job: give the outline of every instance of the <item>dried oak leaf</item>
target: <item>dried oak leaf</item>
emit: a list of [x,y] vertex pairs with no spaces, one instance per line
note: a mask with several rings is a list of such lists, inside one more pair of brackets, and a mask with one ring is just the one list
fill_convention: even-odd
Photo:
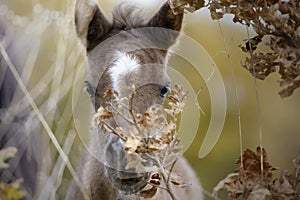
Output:
[[[262,170],[261,169],[261,156],[262,154],[263,164],[263,179],[264,183],[270,183],[272,180],[272,175],[274,174],[271,172],[277,169],[273,167],[269,163],[267,158],[267,154],[266,150],[262,147],[262,153],[260,147],[257,147],[256,152],[252,151],[253,150],[247,149],[243,154],[243,159],[242,164],[244,165],[235,171],[235,172],[239,173],[242,181],[247,182],[251,181],[252,183],[260,182],[262,177],[261,174]],[[242,163],[241,162],[241,158],[240,157],[237,163],[238,164]]]
[[112,112],[108,110],[108,109],[101,106],[94,115],[94,120],[93,118],[94,124],[94,125],[98,125],[105,120],[112,118],[114,116]]
[[227,177],[220,181],[213,189],[212,197],[216,198],[219,191],[223,189],[226,189],[231,195],[232,196],[237,197],[244,193],[244,187],[240,181],[238,180],[239,174],[237,173],[231,173],[227,175]]
[[144,114],[144,115],[143,119],[139,120],[139,122],[141,125],[147,129],[158,129],[158,130],[165,126],[167,122],[166,118],[163,112],[163,109],[157,105],[153,105],[155,106],[151,106]]
[[150,198],[154,197],[157,191],[157,187],[153,186],[151,188],[146,190],[141,190],[143,191],[139,192],[139,195],[144,198]]
[[300,177],[299,170],[300,172],[300,155],[298,158],[294,160],[294,170],[292,173],[288,174],[289,173],[285,170],[281,173],[280,177],[274,180],[272,186],[271,184],[272,194],[272,199],[277,200],[285,199],[289,200],[293,200],[300,199],[300,193],[299,189]]
[[[229,174],[226,178],[219,182],[219,184],[214,188],[213,193],[216,197],[218,191],[222,189],[226,189],[232,198],[237,198],[241,196],[246,199],[264,199],[271,194],[268,188],[272,181],[272,171],[275,170],[268,162],[267,158],[267,154],[265,149],[258,147],[255,152],[248,149],[244,152],[242,156],[243,159],[242,162],[240,157],[237,164],[242,164],[238,169],[234,171],[234,173]],[[261,163],[261,155],[263,159],[263,174],[262,176]]]
[[170,179],[170,183],[171,183],[175,186],[177,187],[184,188],[188,186],[188,185],[181,175],[180,174],[175,172],[171,172],[171,175],[170,172],[168,172],[169,176],[171,176]]
[[266,188],[256,188],[258,189],[254,189],[253,192],[252,190],[248,198],[246,199],[249,200],[265,200],[266,198],[271,196],[271,195],[270,191]]
[[175,15],[180,14],[181,14],[186,10],[190,12],[193,12],[200,9],[200,8],[204,7],[205,1],[203,0],[168,0],[168,2],[172,10]]
[[148,149],[150,152],[154,152],[162,150],[166,150],[167,146],[168,145],[164,143],[161,138],[150,138],[152,137],[148,138],[148,143],[146,144],[148,148]]
[[126,151],[130,154],[136,152],[138,148],[138,147],[143,146],[143,140],[142,142],[141,138],[138,138],[133,135],[131,137],[130,135],[127,139],[127,141],[126,141],[124,146]]
[[[287,1],[279,0],[213,0],[208,3],[208,7],[210,11],[212,19],[221,19],[226,14],[232,14],[234,23],[238,22],[244,25],[251,26],[254,30],[259,38],[251,38],[246,42],[245,46],[241,47],[244,52],[250,53],[247,58],[243,67],[250,71],[253,75],[262,80],[266,78],[269,74],[276,71],[274,67],[279,67],[279,73],[281,77],[280,82],[280,86],[286,87],[278,93],[283,98],[284,98],[292,95],[297,88],[300,88],[300,5],[300,0],[289,0]],[[266,36],[271,38],[270,42],[265,44],[273,51],[271,53],[263,52],[255,52],[257,44]]]
[[244,46],[241,45],[239,46],[243,52],[252,52],[257,49],[257,47],[262,41],[262,37],[259,35],[258,34],[257,36],[247,39]]
[[251,55],[246,57],[245,64],[244,62],[243,67],[247,69],[252,75],[261,80],[263,80],[270,74],[276,71],[276,66],[278,65],[277,58],[277,54],[271,53],[267,53],[263,52],[265,53],[255,53]]
[[117,92],[111,89],[107,89],[109,90],[105,91],[103,97],[106,98],[113,98],[113,99],[117,98],[118,94]]
[[[284,86],[288,85],[288,86],[280,91],[279,92],[280,97],[283,98],[291,96],[295,91],[296,89],[300,88],[300,80],[280,80],[282,81],[278,81],[280,82],[280,86],[286,85]],[[300,79],[300,76],[299,77]]]
[[275,179],[273,182],[272,188],[273,190],[273,197],[276,199],[294,199],[296,191],[295,190],[295,189],[290,181],[291,177],[285,172],[283,172],[283,173],[279,179]]
[[172,89],[171,93],[168,97],[168,102],[169,108],[165,109],[165,112],[174,117],[175,117],[180,113],[181,113],[185,105],[187,99],[188,91],[185,91],[182,86],[177,85],[176,84],[174,89]]
[[[174,121],[170,121],[161,129],[160,133],[161,132],[163,136],[162,138],[167,139],[165,140],[170,140],[169,136],[173,136],[176,132],[176,123],[172,122]],[[165,135],[168,138],[164,138]]]

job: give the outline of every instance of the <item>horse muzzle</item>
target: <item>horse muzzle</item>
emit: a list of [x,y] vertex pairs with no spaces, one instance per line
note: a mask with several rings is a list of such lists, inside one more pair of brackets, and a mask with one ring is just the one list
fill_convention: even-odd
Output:
[[127,161],[123,145],[120,141],[116,140],[115,140],[108,145],[106,151],[106,166],[107,174],[109,178],[114,185],[116,187],[120,190],[126,194],[132,194],[136,193],[146,186],[147,182],[150,177],[150,173],[146,172],[138,172],[133,169],[126,169]]

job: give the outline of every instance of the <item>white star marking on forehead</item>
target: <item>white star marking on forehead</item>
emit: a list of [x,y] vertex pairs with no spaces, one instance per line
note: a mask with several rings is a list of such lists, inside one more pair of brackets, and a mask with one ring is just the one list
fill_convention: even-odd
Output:
[[139,60],[135,57],[126,53],[118,51],[116,54],[116,60],[112,65],[109,70],[110,78],[111,76],[113,90],[114,90],[120,94],[121,93],[120,88],[121,88],[122,84],[126,83],[126,80],[129,75],[134,72],[136,72],[139,70],[140,66]]

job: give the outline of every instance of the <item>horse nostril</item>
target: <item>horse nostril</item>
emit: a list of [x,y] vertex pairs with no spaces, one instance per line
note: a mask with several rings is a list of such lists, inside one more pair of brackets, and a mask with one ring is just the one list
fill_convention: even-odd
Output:
[[109,143],[106,149],[106,156],[105,160],[108,166],[117,169],[124,169],[126,165],[126,159],[124,150],[122,145],[120,141],[118,139],[117,141]]

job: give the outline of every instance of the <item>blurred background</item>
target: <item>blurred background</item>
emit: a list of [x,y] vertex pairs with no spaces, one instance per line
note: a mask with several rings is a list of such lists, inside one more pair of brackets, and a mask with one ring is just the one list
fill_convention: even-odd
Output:
[[[202,109],[191,111],[200,114],[200,121],[190,118],[190,124],[198,124],[196,136],[184,154],[195,170],[206,192],[206,199],[211,199],[210,194],[214,186],[229,173],[239,167],[236,163],[241,151],[238,117],[238,103],[235,92],[237,88],[240,107],[242,142],[242,150],[250,149],[255,150],[260,144],[259,129],[261,128],[263,145],[267,151],[269,162],[276,168],[293,170],[293,160],[299,155],[300,145],[300,92],[299,88],[291,97],[281,99],[278,93],[281,89],[278,83],[279,77],[277,73],[272,74],[265,80],[255,82],[251,74],[240,66],[246,55],[238,48],[248,36],[246,27],[233,23],[230,15],[219,21],[212,21],[208,10],[204,8],[194,13],[185,13],[183,33],[194,39],[202,47],[204,52],[203,60],[212,60],[220,72],[225,85],[227,100],[227,106],[225,122],[222,134],[211,152],[205,157],[200,159],[198,155],[200,147],[209,125],[211,113],[211,99],[204,78],[195,72],[195,68],[186,60],[178,55],[171,56],[169,64],[189,85],[196,95],[196,102]],[[86,63],[83,50],[75,36],[73,17],[75,0],[62,1],[54,0],[0,0],[0,18],[16,30],[15,41],[23,47],[18,51],[24,65],[22,77],[29,80],[30,85],[28,89],[57,139],[74,166],[78,163],[80,152],[84,149],[88,139],[89,104],[87,95],[83,91],[83,83],[86,70]],[[72,177],[47,134],[43,130],[44,146],[42,171],[39,177],[38,199],[63,199],[70,181]],[[128,1],[144,9],[145,17],[153,15],[164,1],[160,0]],[[112,8],[121,2],[120,0],[105,1],[99,0],[99,5],[109,18]],[[180,135],[194,134],[186,130]],[[221,194],[221,198],[226,199],[226,194]],[[180,49],[180,41],[175,48]],[[254,34],[250,31],[250,37]]]

